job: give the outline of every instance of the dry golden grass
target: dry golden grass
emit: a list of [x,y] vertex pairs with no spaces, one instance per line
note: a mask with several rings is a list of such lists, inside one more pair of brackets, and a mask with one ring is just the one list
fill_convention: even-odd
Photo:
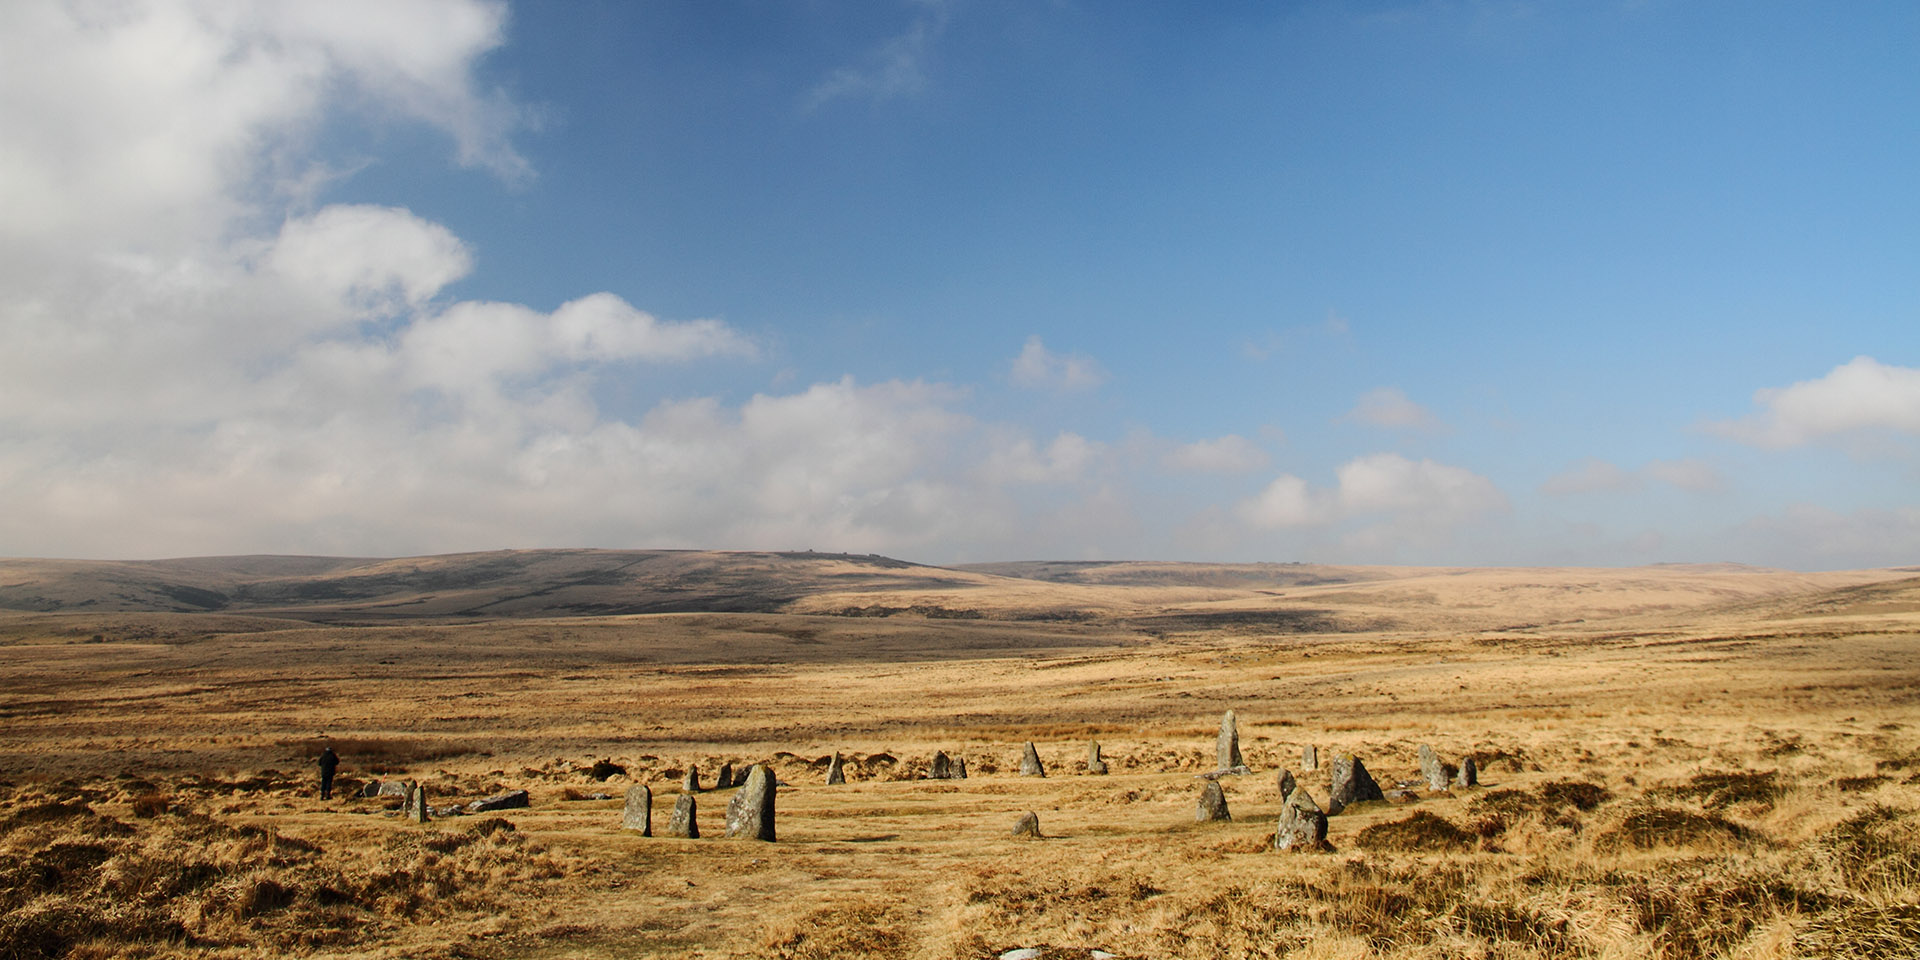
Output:
[[[749,957],[991,957],[1019,945],[1077,957],[1096,947],[1126,957],[1698,958],[1911,957],[1920,928],[1920,610],[1911,572],[1806,575],[1693,568],[1628,571],[1347,571],[1345,583],[1286,583],[1281,571],[1101,566],[1078,582],[1011,581],[971,571],[979,586],[810,593],[785,612],[327,626],[231,614],[21,614],[0,624],[0,958],[66,956]],[[1385,785],[1415,779],[1417,745],[1477,759],[1483,787],[1355,806],[1331,819],[1332,854],[1271,851],[1281,765],[1324,802],[1327,773],[1298,770],[1300,746],[1359,753]],[[625,788],[651,784],[659,830],[689,763],[710,777],[720,763],[768,762],[782,778],[778,843],[642,838],[618,830]],[[436,804],[526,787],[531,809],[405,824],[394,800],[317,799],[309,758],[324,736],[342,756],[342,789],[372,775],[418,778]],[[1220,711],[1237,711],[1251,776],[1224,780],[1233,822],[1197,825],[1192,813]],[[918,780],[936,749],[967,761],[971,780]],[[1052,776],[1014,776],[1022,742],[1035,741]],[[726,793],[700,795],[702,832],[720,834]],[[1100,739],[1113,775],[1085,775],[1086,740]],[[1017,814],[1038,812],[1043,840],[1007,836]],[[824,786],[826,758],[848,756],[848,785]],[[890,617],[826,615],[847,606],[903,608]],[[981,612],[968,620],[912,614],[914,605]],[[1050,611],[1093,611],[1081,619],[1027,619]]]

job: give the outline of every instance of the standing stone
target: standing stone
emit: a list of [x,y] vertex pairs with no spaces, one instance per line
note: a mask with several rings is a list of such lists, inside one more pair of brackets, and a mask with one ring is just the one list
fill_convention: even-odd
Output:
[[726,814],[726,837],[754,839],[771,842],[776,841],[775,818],[775,804],[776,786],[775,778],[764,764],[754,764],[748,773],[742,786],[729,802]]
[[428,823],[431,817],[431,813],[426,798],[423,785],[416,783],[409,794],[406,803],[405,814],[408,819],[415,823]]
[[1105,775],[1109,773],[1108,765],[1101,756],[1101,745],[1097,740],[1090,742],[1087,764],[1088,772],[1094,775]]
[[691,793],[681,793],[678,798],[666,829],[666,836],[699,839],[700,833],[697,824],[697,800]]
[[1025,743],[1023,754],[1020,765],[1020,776],[1046,777],[1045,769],[1038,755],[1034,744],[1030,741]]
[[643,837],[651,837],[651,791],[647,785],[637,785],[628,789],[625,796],[625,805],[622,822],[622,830],[639,831]]
[[1217,759],[1217,769],[1221,771],[1231,771],[1244,766],[1239,746],[1236,717],[1234,711],[1228,709],[1221,719],[1216,747]]
[[1279,794],[1283,799],[1289,796],[1297,786],[1297,782],[1293,774],[1285,768],[1281,768],[1276,777]]
[[1469,755],[1463,758],[1459,766],[1455,782],[1459,788],[1478,787],[1477,772],[1477,766],[1473,757]]
[[1318,770],[1317,748],[1311,744],[1302,746],[1301,763],[1304,772],[1312,772]]
[[1327,818],[1305,788],[1296,788],[1287,798],[1276,827],[1274,846],[1276,850],[1301,852],[1326,850]]
[[697,766],[693,764],[689,764],[681,786],[683,794],[697,793],[701,790]]
[[1217,780],[1209,780],[1205,784],[1199,798],[1196,814],[1196,822],[1231,821],[1232,817],[1229,812],[1223,790]]
[[716,776],[715,789],[725,789],[733,786],[733,769],[730,762],[722,763]]
[[1335,758],[1332,768],[1330,795],[1327,811],[1330,815],[1337,815],[1347,806],[1354,803],[1385,800],[1384,795],[1377,783],[1370,775],[1360,759],[1350,754],[1341,754]]
[[943,751],[937,751],[930,764],[928,778],[942,780],[953,778],[952,760]]
[[953,779],[968,779],[968,774],[966,764],[964,758],[956,758],[954,762],[954,768]]
[[1036,838],[1041,838],[1038,815],[1033,812],[1026,812],[1019,817],[1010,834],[1015,837]]
[[826,781],[828,785],[843,785],[845,782],[843,758],[836,750],[829,766]]
[[1449,780],[1445,767],[1430,745],[1422,744],[1418,752],[1418,761],[1421,772],[1427,782],[1428,789],[1432,791],[1443,791],[1447,789]]

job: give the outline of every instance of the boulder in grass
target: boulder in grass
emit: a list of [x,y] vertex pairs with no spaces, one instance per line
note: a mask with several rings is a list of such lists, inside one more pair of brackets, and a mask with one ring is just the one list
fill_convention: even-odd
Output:
[[756,839],[769,842],[776,841],[775,816],[776,779],[766,766],[757,763],[750,769],[743,784],[730,800],[726,812],[726,838]]
[[406,781],[399,780],[383,781],[375,780],[369,782],[362,790],[362,797],[391,797],[405,799],[411,794],[411,785]]
[[1274,848],[1279,851],[1303,852],[1324,851],[1332,848],[1326,843],[1327,817],[1305,788],[1296,788],[1287,798],[1276,826]]
[[626,792],[622,823],[622,830],[637,831],[644,837],[651,837],[651,789],[645,785],[636,785]]
[[1445,766],[1430,745],[1422,744],[1418,752],[1418,762],[1421,773],[1426,781],[1427,789],[1438,792],[1446,790],[1449,784],[1449,779]]
[[1217,771],[1228,773],[1245,768],[1239,745],[1236,714],[1231,709],[1224,713],[1220,723],[1216,746]]
[[1046,777],[1045,769],[1038,755],[1035,745],[1030,741],[1024,744],[1023,754],[1020,765],[1020,776]]
[[1203,788],[1197,806],[1195,818],[1197,822],[1232,821],[1223,790],[1217,780],[1209,780]]
[[1041,838],[1038,813],[1026,812],[1017,819],[1011,832],[1012,836],[1020,838]]
[[470,802],[466,807],[467,813],[477,813],[509,809],[526,808],[530,806],[530,797],[528,791],[521,789],[501,792],[488,797]]
[[697,821],[697,801],[694,795],[689,793],[683,793],[678,796],[666,830],[666,836],[695,839],[700,837]]
[[1327,813],[1335,816],[1352,803],[1385,800],[1383,792],[1359,758],[1351,754],[1341,754],[1335,758],[1332,767],[1332,778]]

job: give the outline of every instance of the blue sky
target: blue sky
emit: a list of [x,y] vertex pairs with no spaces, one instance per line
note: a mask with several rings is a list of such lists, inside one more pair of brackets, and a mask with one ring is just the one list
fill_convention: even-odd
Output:
[[931,562],[1043,557],[1475,564],[1610,564],[1729,560],[1805,569],[1920,563],[1920,9],[1902,3],[1367,3],[1215,4],[912,2],[495,4],[466,0],[316,5],[153,0],[117,8],[23,3],[0,15],[0,119],[23,134],[1,151],[0,494],[25,507],[0,520],[0,555],[145,556],[248,552],[396,554],[523,546],[802,548],[884,553]]

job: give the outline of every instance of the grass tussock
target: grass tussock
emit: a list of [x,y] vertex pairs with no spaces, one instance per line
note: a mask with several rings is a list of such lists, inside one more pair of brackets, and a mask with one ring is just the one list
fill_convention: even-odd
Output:
[[1368,849],[1410,852],[1458,850],[1471,848],[1475,844],[1476,835],[1446,819],[1426,811],[1416,811],[1405,819],[1372,825],[1361,830],[1353,837],[1355,845]]
[[1709,845],[1745,841],[1752,835],[1750,830],[1715,813],[1658,805],[1648,805],[1632,811],[1597,837],[1598,845],[1603,850],[1637,849],[1642,850],[1703,844]]

